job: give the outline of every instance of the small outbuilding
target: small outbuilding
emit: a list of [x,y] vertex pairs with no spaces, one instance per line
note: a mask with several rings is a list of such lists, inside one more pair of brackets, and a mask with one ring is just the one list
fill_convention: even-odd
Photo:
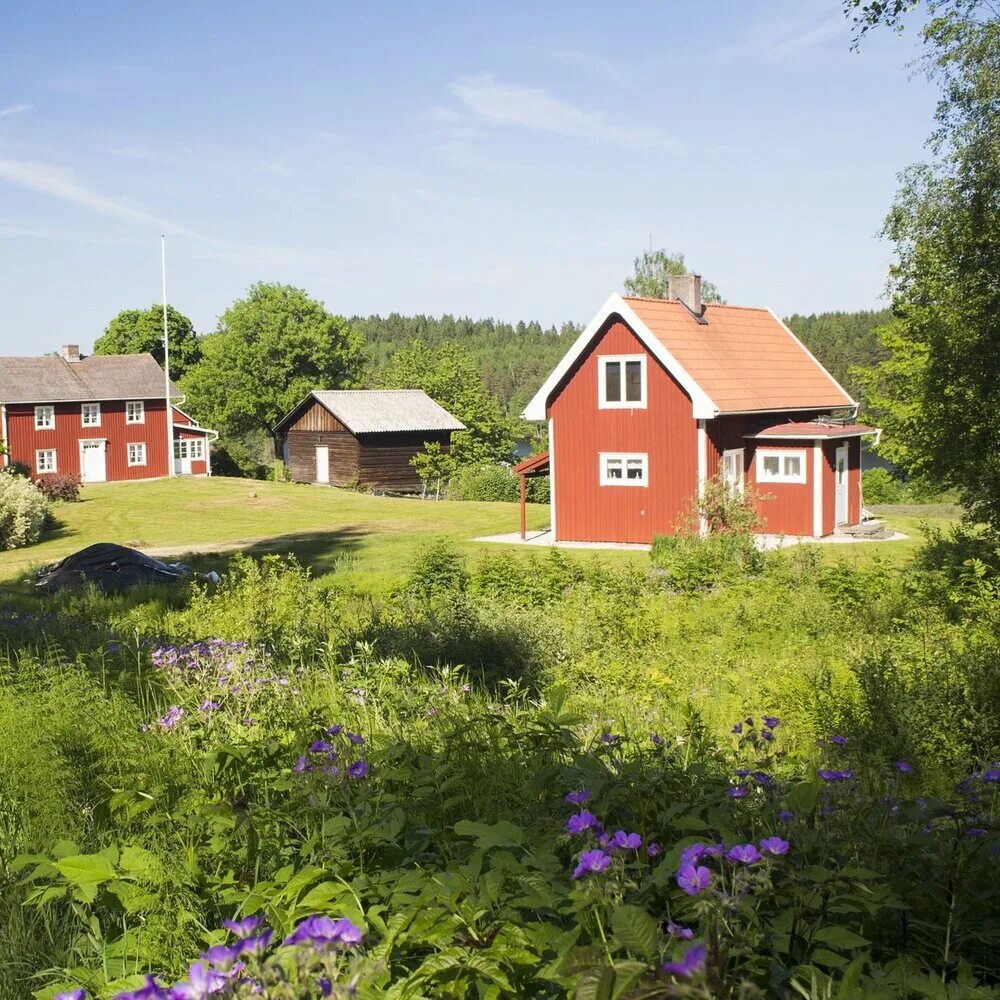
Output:
[[465,430],[465,426],[421,390],[318,390],[312,392],[274,427],[284,460],[294,481],[339,486],[358,484],[373,488],[402,492],[417,492],[423,484],[410,462],[428,443],[438,443],[445,454],[450,450],[452,432]]

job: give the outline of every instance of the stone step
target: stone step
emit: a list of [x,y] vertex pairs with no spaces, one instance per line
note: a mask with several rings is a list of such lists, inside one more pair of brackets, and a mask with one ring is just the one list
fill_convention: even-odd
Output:
[[876,520],[870,520],[858,525],[841,526],[836,529],[836,534],[858,538],[885,539],[893,537],[893,531],[885,526],[884,522]]

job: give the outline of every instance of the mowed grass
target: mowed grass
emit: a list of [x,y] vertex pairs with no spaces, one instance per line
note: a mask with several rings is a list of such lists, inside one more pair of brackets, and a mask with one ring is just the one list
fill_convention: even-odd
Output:
[[[56,505],[57,524],[36,547],[0,553],[0,580],[7,582],[25,578],[30,572],[95,542],[114,542],[188,561],[198,569],[220,568],[231,551],[291,553],[320,576],[335,571],[348,576],[363,589],[378,590],[401,578],[422,541],[447,535],[468,551],[506,551],[526,556],[545,552],[534,547],[500,546],[472,542],[475,537],[515,532],[519,525],[518,505],[507,503],[459,502],[377,497],[338,489],[215,477],[87,486],[81,503]],[[891,526],[909,536],[905,541],[819,546],[824,558],[861,564],[877,557],[900,563],[909,558],[922,541],[922,523],[944,526],[958,519],[959,509],[948,504],[922,507],[888,508],[878,511]],[[576,557],[647,567],[648,555],[635,551],[590,550],[573,552]],[[542,529],[550,523],[548,507],[528,504],[528,529]]]

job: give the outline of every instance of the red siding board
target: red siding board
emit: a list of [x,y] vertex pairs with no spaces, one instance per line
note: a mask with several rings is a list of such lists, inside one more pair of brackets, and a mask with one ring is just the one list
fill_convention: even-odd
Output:
[[[553,423],[552,456],[556,505],[556,534],[559,539],[649,543],[655,534],[672,533],[686,512],[697,485],[697,435],[690,399],[678,384],[646,350],[623,321],[613,319],[595,340],[551,398],[548,411]],[[647,407],[634,409],[599,409],[598,404],[598,375],[597,356],[601,354],[647,354]],[[648,453],[648,487],[600,486],[599,457],[600,452]]]

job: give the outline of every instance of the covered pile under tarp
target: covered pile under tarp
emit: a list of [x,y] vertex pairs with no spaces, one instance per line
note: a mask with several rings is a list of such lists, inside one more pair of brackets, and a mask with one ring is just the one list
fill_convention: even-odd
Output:
[[39,571],[35,587],[49,591],[78,586],[86,582],[95,583],[103,592],[116,592],[126,590],[138,585],[175,582],[191,573],[185,565],[178,563],[168,564],[148,556],[137,550],[112,543],[95,543]]

